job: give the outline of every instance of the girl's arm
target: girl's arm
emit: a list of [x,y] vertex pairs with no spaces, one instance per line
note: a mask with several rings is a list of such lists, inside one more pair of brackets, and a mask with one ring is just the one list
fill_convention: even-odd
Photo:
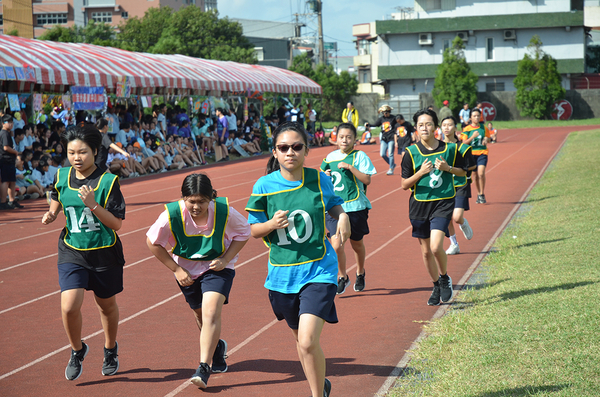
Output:
[[479,136],[479,133],[477,132],[475,132],[472,136],[462,141],[466,144],[469,145],[475,138]]
[[404,191],[409,189],[424,176],[428,174],[434,167],[432,162],[427,159],[421,166],[421,168],[414,174],[410,177],[405,179],[403,178],[401,184]]
[[128,158],[129,157],[129,153],[121,148],[117,145],[115,143],[111,143],[110,146],[112,148],[116,151],[120,153]]
[[462,176],[466,176],[466,172],[464,169],[450,166],[441,156],[435,160],[435,168],[436,168],[441,171],[448,172],[454,175],[462,177]]
[[261,238],[266,236],[273,231],[277,229],[282,229],[288,226],[289,224],[287,216],[289,210],[284,211],[282,210],[278,210],[271,219],[267,221],[262,223],[258,223],[250,225],[251,229],[251,235],[255,238]]
[[233,240],[223,256],[212,261],[209,266],[210,269],[216,271],[220,271],[224,269],[229,263],[241,250],[246,244],[248,240],[241,241]]
[[79,190],[79,196],[83,202],[94,214],[100,221],[103,224],[111,229],[117,231],[121,228],[122,224],[122,219],[115,217],[112,213],[101,206],[95,201],[94,194],[94,190],[88,186],[84,185]]
[[337,228],[336,233],[332,238],[341,238],[341,246],[347,241],[351,234],[351,228],[350,221],[348,216],[343,209],[341,205],[336,205],[328,211],[329,215],[338,220]]
[[184,287],[191,285],[193,281],[188,271],[180,266],[175,262],[171,256],[164,247],[152,243],[147,236],[146,242],[149,249],[155,257],[174,273],[176,277],[179,284]]
[[59,201],[52,200],[50,204],[49,212],[48,210],[43,216],[42,223],[46,225],[51,223],[56,219],[59,209],[60,211],[61,205]]
[[338,163],[338,168],[345,169],[349,170],[355,177],[365,185],[369,185],[371,182],[371,175],[366,174],[361,172],[352,165],[342,162]]

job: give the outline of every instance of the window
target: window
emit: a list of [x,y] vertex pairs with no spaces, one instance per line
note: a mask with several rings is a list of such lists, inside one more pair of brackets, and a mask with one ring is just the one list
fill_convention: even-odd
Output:
[[358,40],[358,45],[359,55],[367,55],[369,54],[370,42],[367,40]]
[[210,11],[212,10],[217,11],[217,0],[205,0],[205,12]]
[[494,43],[493,38],[487,38],[486,41],[486,60],[493,60],[494,58]]
[[102,22],[108,23],[112,23],[112,13],[110,12],[92,12],[92,16],[91,18],[93,21],[101,23]]
[[0,14],[0,26],[4,25],[3,24],[3,16],[4,15]]
[[264,61],[264,48],[262,47],[254,47],[254,52],[257,59],[257,61]]
[[128,13],[127,11],[123,11],[122,13],[121,11],[121,17],[124,19],[128,19]]
[[370,70],[364,70],[366,71],[361,71],[361,83],[366,84],[371,83],[371,77]]
[[503,82],[494,82],[492,83],[486,83],[486,92],[497,91],[505,91],[505,83]]
[[443,42],[443,49],[444,51],[449,48],[451,48],[451,43],[453,42],[449,39],[444,39]]
[[69,14],[63,13],[65,14],[60,13],[62,14],[42,14],[36,15],[37,20],[36,18],[37,25],[45,25],[66,24],[67,22],[67,15]]
[[442,0],[435,0],[431,1],[431,10],[441,10],[442,8]]

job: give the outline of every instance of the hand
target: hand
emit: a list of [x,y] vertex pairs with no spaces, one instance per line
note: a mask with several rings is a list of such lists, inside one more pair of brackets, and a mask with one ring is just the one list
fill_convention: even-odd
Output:
[[224,269],[227,265],[229,263],[225,261],[221,258],[217,258],[210,263],[209,268],[210,269],[214,271],[220,271]]
[[430,160],[426,159],[421,166],[420,171],[421,175],[425,175],[430,173],[433,170],[434,166],[432,162]]
[[442,157],[438,157],[435,161],[435,168],[441,171],[445,171],[449,172],[450,168],[450,167],[447,163]]
[[130,158],[130,153],[129,152],[125,152],[123,155],[127,158]]
[[340,162],[338,165],[339,170],[340,169],[343,169],[350,170],[351,166],[350,164],[344,162]]
[[187,270],[179,266],[175,272],[175,275],[179,284],[183,287],[186,287],[192,285],[194,281],[193,280]]
[[289,224],[288,218],[287,215],[289,212],[289,210],[284,211],[282,210],[278,210],[274,215],[271,220],[273,230],[286,228]]
[[474,138],[474,139],[480,136],[479,131],[478,133],[477,131],[473,133],[472,138]]
[[94,190],[89,186],[85,185],[79,188],[79,196],[85,205],[90,208],[90,209],[95,207],[97,203],[95,202],[94,195]]
[[344,243],[348,240],[351,234],[351,227],[349,217],[345,212],[339,215],[336,233],[333,237],[339,239],[340,245],[343,248]]
[[328,168],[325,172],[326,175],[330,177],[331,177],[331,170],[329,169]]
[[57,214],[50,211],[49,211],[44,214],[42,221],[43,224],[46,225],[51,223],[56,219],[57,215]]

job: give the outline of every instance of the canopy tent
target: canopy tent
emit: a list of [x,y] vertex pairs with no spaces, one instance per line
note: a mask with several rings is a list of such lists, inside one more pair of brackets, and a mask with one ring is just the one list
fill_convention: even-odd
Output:
[[28,39],[0,34],[0,80],[14,80],[19,91],[30,91],[32,84],[41,85],[40,90],[52,90],[50,86],[104,86],[110,92],[114,92],[120,78],[127,77],[133,94],[157,94],[168,93],[197,94],[210,91],[224,91],[231,92],[248,91],[322,94],[322,88],[309,78],[291,71],[269,66],[244,64],[233,62],[208,60],[179,55],[168,55],[130,52],[115,48],[76,43],[62,43]]

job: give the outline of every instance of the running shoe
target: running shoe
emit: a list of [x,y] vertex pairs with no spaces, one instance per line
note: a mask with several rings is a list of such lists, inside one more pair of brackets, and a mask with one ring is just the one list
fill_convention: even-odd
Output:
[[192,383],[202,389],[205,389],[207,386],[208,380],[210,376],[210,367],[205,363],[201,363],[195,373],[190,380]]
[[481,195],[478,195],[477,197],[476,204],[481,204],[482,202]]
[[464,221],[463,225],[459,225],[459,227],[467,240],[471,240],[473,237],[473,231],[468,222],[465,218]]
[[451,244],[449,248],[446,250],[446,254],[449,255],[455,255],[460,253],[460,249],[458,244]]
[[349,276],[347,274],[346,277],[339,277],[338,280],[337,292],[335,293],[339,295],[344,293],[346,289],[350,282]]
[[387,172],[386,174],[389,175],[393,175],[394,173],[394,171],[391,167]]
[[225,360],[227,357],[227,342],[221,339],[219,339],[217,346],[213,355],[212,366],[212,372],[219,373],[226,372],[228,368]]
[[363,291],[365,287],[365,273],[361,274],[363,275],[358,275],[357,273],[356,280],[354,286],[354,291],[359,292]]
[[435,306],[440,304],[440,289],[439,282],[437,285],[435,284],[431,295],[427,303],[430,306]]
[[453,294],[452,281],[451,277],[450,276],[446,274],[447,275],[441,275],[438,280],[438,281],[440,285],[441,301],[445,303],[451,300]]
[[102,374],[105,376],[110,376],[116,374],[119,368],[118,351],[118,344],[119,343],[115,342],[115,347],[111,349],[104,348],[104,359],[102,369]]
[[480,195],[480,203],[481,203],[485,204],[486,202],[486,200],[485,195],[481,194],[483,195]]
[[8,204],[9,206],[13,206],[15,208],[20,209],[25,207],[16,200],[13,201],[9,201]]
[[75,380],[79,378],[82,372],[82,363],[84,359],[87,355],[89,351],[88,345],[82,342],[82,349],[78,351],[71,350],[71,356],[67,366],[65,370],[65,376],[67,380]]
[[331,388],[331,382],[326,378],[325,378],[323,395],[324,397],[328,397],[330,396]]

